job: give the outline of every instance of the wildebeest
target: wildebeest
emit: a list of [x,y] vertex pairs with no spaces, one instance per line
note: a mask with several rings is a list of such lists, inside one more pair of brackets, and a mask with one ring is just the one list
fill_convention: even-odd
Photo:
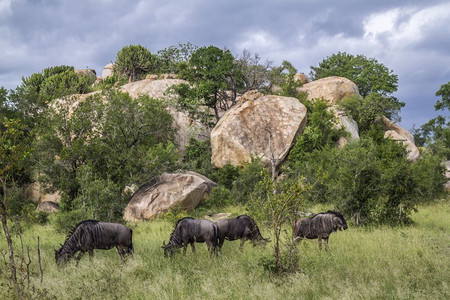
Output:
[[329,211],[317,214],[312,217],[299,220],[295,221],[293,227],[293,237],[294,241],[300,241],[303,239],[318,239],[319,245],[319,249],[323,248],[322,247],[322,239],[324,239],[326,249],[329,250],[328,243],[329,236],[333,231],[342,230],[342,229],[346,230],[348,227],[346,222],[342,214],[338,211],[333,211],[329,210]]
[[254,220],[250,217],[246,215],[241,215],[235,218],[221,219],[216,222],[219,230],[219,251],[222,247],[225,239],[231,241],[241,239],[240,248],[242,251],[244,243],[247,239],[252,241],[254,246],[257,242],[265,243],[270,240],[263,238]]
[[94,249],[102,249],[107,250],[116,247],[123,262],[127,254],[133,255],[132,233],[131,229],[121,224],[117,223],[100,222],[95,220],[85,220],[76,225],[67,236],[63,246],[58,250],[55,249],[55,259],[58,266],[64,265],[68,260],[74,256],[76,252],[80,251],[79,255],[76,258],[77,264],[85,252],[89,252],[89,256],[92,258]]
[[183,254],[186,254],[188,244],[191,244],[192,251],[195,252],[194,242],[206,243],[211,254],[216,252],[218,241],[218,227],[214,222],[203,219],[195,219],[190,217],[186,217],[181,219],[176,223],[175,228],[170,237],[168,244],[163,243],[164,257],[168,255],[173,256],[175,249],[183,247]]

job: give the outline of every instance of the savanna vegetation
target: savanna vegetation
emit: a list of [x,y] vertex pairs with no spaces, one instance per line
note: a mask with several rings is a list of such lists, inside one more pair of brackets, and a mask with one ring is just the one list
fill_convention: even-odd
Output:
[[[445,182],[443,161],[449,159],[450,139],[448,114],[431,120],[413,132],[421,149],[421,158],[415,162],[407,161],[405,147],[384,137],[384,132],[375,120],[382,115],[397,121],[403,103],[394,97],[399,78],[392,71],[374,59],[343,53],[333,54],[311,69],[311,80],[333,75],[349,78],[357,84],[363,98],[346,98],[340,105],[359,125],[361,139],[338,150],[336,142],[347,134],[336,126],[336,121],[322,100],[310,102],[296,90],[301,84],[293,78],[297,71],[288,60],[277,66],[246,50],[236,57],[230,52],[213,46],[196,47],[188,43],[163,49],[154,54],[141,45],[126,46],[117,53],[114,76],[95,84],[93,78],[76,72],[69,66],[51,67],[23,79],[15,90],[0,89],[1,136],[0,151],[0,179],[1,183],[0,214],[4,236],[0,243],[4,266],[0,274],[0,298],[97,299],[110,297],[135,299],[162,298],[325,298],[449,298],[449,211],[443,188]],[[175,142],[171,116],[166,110],[163,100],[142,96],[135,99],[116,90],[113,86],[144,78],[146,74],[174,73],[190,83],[176,86],[171,90],[179,95],[175,106],[211,127],[219,120],[218,111],[227,109],[235,103],[237,95],[252,90],[298,98],[308,109],[308,122],[280,169],[266,169],[256,157],[244,167],[226,166],[218,170],[211,163],[211,147],[208,140],[192,140],[182,153]],[[179,170],[193,170],[218,183],[207,200],[191,213],[174,209],[158,220],[129,225],[134,231],[135,256],[122,266],[115,251],[97,251],[92,262],[85,258],[77,268],[73,263],[63,270],[56,267],[53,250],[75,224],[85,219],[122,222],[122,214],[130,195],[124,192],[126,186],[139,186],[165,171],[173,172]],[[222,211],[253,215],[265,235],[273,239],[270,245],[254,248],[247,244],[242,254],[235,243],[226,243],[221,256],[209,258],[202,246],[196,255],[177,256],[172,260],[164,260],[160,246],[167,240],[176,220],[187,214],[198,217]],[[316,240],[296,247],[290,241],[290,227],[298,212],[329,210],[337,207],[345,216],[350,227],[348,231],[331,234],[331,252],[318,252]],[[35,212],[36,205],[25,197],[25,186],[37,181],[49,192],[58,191],[62,196],[59,212],[53,215]],[[436,110],[449,111],[449,83],[444,83],[436,93]],[[75,105],[77,100],[69,95],[100,91]]]

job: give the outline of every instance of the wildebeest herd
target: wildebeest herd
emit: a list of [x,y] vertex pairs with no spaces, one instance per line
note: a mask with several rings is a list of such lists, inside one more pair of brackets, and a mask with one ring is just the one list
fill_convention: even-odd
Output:
[[[256,223],[250,216],[242,215],[235,218],[221,219],[216,222],[204,219],[197,219],[186,217],[178,220],[167,244],[163,241],[164,256],[173,256],[176,249],[183,247],[184,255],[190,243],[193,252],[195,252],[195,242],[206,243],[210,254],[217,254],[221,249],[225,240],[231,241],[241,239],[240,247],[242,251],[245,240],[249,240],[254,244],[264,244],[270,241],[262,236]],[[94,249],[109,249],[116,247],[123,262],[128,255],[132,255],[134,250],[132,240],[132,230],[124,225],[116,223],[101,222],[93,220],[86,220],[77,224],[67,236],[65,241],[59,250],[55,250],[55,259],[58,266],[62,266],[79,251],[76,264],[87,251],[92,259]],[[299,241],[306,239],[318,239],[320,250],[324,239],[326,249],[329,250],[328,243],[329,235],[334,231],[347,229],[347,224],[342,214],[338,211],[329,210],[310,217],[295,221],[292,228],[293,241]]]

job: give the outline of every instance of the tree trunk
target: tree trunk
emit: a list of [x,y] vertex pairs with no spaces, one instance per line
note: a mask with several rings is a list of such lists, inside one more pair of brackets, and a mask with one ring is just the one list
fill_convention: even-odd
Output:
[[7,223],[7,207],[6,202],[7,204],[6,183],[6,179],[2,178],[3,199],[1,200],[0,215],[1,220],[3,229],[7,243],[9,252],[10,264],[12,279],[14,285],[18,294],[18,298],[21,299],[22,295],[17,279],[15,261],[14,256],[14,252],[12,240],[10,235]]

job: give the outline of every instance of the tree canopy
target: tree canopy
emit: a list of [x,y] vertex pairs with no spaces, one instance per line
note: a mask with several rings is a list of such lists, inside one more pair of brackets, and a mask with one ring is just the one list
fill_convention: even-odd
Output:
[[140,45],[130,45],[122,48],[117,54],[114,67],[117,73],[122,76],[126,76],[129,78],[129,82],[133,82],[141,78],[139,77],[155,68],[156,64],[156,57],[146,48]]

